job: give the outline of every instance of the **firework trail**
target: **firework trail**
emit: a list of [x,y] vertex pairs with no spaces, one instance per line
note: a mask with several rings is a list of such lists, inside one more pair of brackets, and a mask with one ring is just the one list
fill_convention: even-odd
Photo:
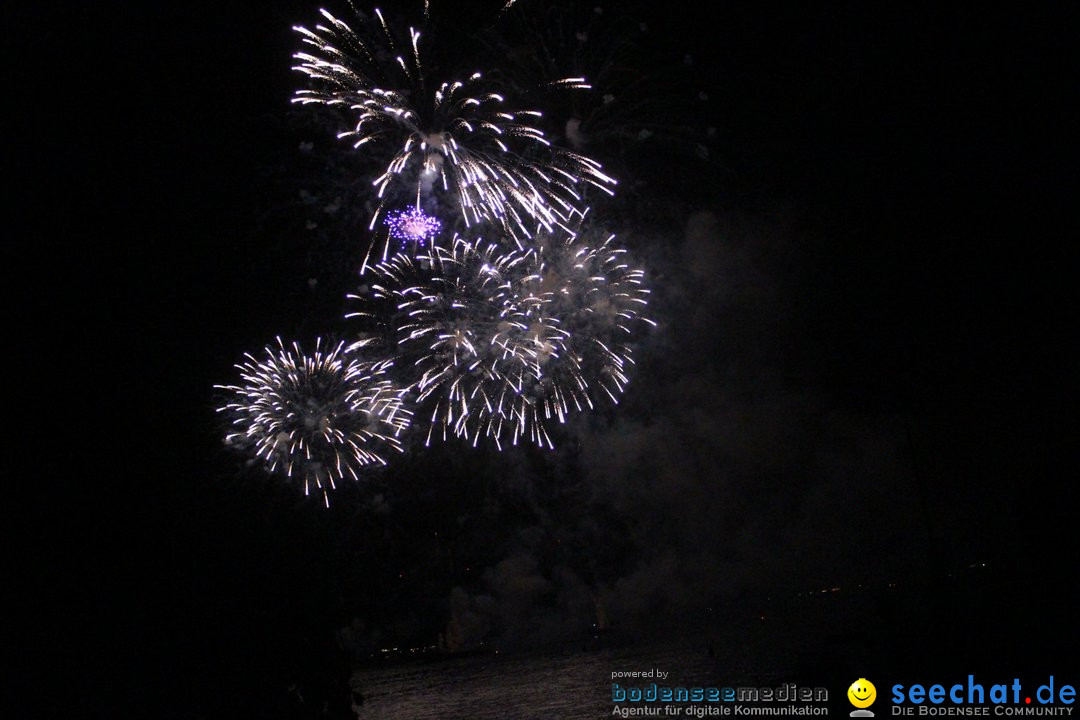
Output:
[[[391,27],[377,8],[372,19],[358,15],[357,29],[322,9],[323,22],[310,28],[295,27],[307,49],[296,54],[296,70],[308,76],[309,86],[296,92],[294,103],[323,105],[340,111],[352,125],[338,136],[372,156],[384,159],[381,171],[373,182],[379,201],[368,229],[372,229],[387,207],[400,207],[406,200],[418,210],[439,203],[440,194],[453,199],[441,209],[457,209],[466,227],[485,221],[498,223],[519,248],[538,226],[550,230],[560,225],[580,204],[583,187],[594,186],[610,194],[616,181],[604,173],[599,163],[579,153],[553,146],[539,127],[542,112],[510,109],[500,89],[478,72],[440,82],[429,79],[421,59],[419,31],[409,26],[407,36]],[[572,86],[585,85],[583,78],[568,78],[554,83]]]
[[409,427],[412,413],[403,406],[403,392],[388,378],[392,362],[363,362],[345,351],[343,342],[328,348],[318,339],[313,353],[307,356],[296,342],[288,347],[278,338],[278,347],[266,346],[261,359],[246,353],[246,361],[236,365],[242,378],[239,385],[214,386],[226,393],[227,402],[217,409],[230,422],[225,442],[251,455],[269,471],[302,481],[306,495],[313,486],[321,490],[326,504],[330,503],[327,492],[346,477],[360,480],[359,470],[370,465],[385,465],[384,452],[403,450],[398,436]]

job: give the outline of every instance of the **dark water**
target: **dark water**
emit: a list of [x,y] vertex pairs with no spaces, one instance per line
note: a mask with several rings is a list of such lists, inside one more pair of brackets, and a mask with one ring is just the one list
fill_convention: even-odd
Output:
[[[480,656],[430,664],[359,670],[353,677],[353,686],[361,689],[366,699],[359,718],[396,719],[428,718],[485,720],[490,719],[607,718],[612,716],[611,685],[614,671],[644,671],[658,669],[671,674],[660,684],[709,685],[751,676],[763,679],[776,673],[762,674],[744,664],[731,649],[714,649],[714,656],[729,658],[723,661],[710,657],[704,642],[691,640],[616,649],[580,650],[523,657]],[[647,685],[656,679],[615,679],[621,684]],[[732,667],[733,660],[742,667]]]

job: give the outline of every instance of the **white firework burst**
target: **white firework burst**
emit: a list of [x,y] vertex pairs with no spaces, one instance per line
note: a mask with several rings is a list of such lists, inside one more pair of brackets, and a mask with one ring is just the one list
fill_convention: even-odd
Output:
[[313,487],[322,491],[325,503],[329,504],[328,491],[345,478],[359,480],[362,467],[386,464],[385,453],[402,451],[399,436],[410,426],[411,412],[404,406],[404,393],[389,377],[392,361],[367,362],[347,353],[342,342],[327,348],[319,338],[312,354],[305,354],[297,342],[287,346],[278,337],[277,346],[267,345],[261,358],[246,353],[245,361],[236,365],[242,379],[238,385],[214,386],[225,392],[227,400],[218,410],[230,423],[225,442],[253,455],[268,471],[301,481],[306,495]]
[[[359,309],[346,315],[350,318],[363,318],[373,323],[391,349],[408,388],[416,394],[416,402],[431,408],[431,421],[426,442],[451,435],[468,438],[475,444],[483,435],[498,438],[497,418],[510,390],[508,374],[521,365],[526,352],[517,343],[523,329],[517,309],[507,300],[512,278],[523,276],[527,270],[523,255],[480,240],[467,241],[456,235],[447,247],[436,243],[428,253],[411,256],[399,254],[370,268],[371,279],[361,292],[347,297],[360,303]],[[369,337],[354,343],[353,348],[369,347],[376,343]]]
[[[503,94],[480,71],[441,81],[427,78],[420,51],[421,32],[410,26],[407,34],[395,33],[377,8],[372,19],[358,16],[357,29],[322,9],[323,21],[311,28],[295,27],[307,49],[296,54],[296,70],[308,76],[308,87],[297,91],[293,102],[329,106],[346,116],[351,126],[338,136],[382,161],[374,182],[380,202],[371,220],[372,229],[386,207],[400,205],[406,198],[418,208],[439,205],[438,195],[448,195],[453,201],[432,209],[445,211],[456,208],[467,227],[482,221],[497,222],[519,248],[538,227],[550,230],[560,225],[580,204],[584,186],[595,186],[610,194],[615,182],[594,159],[553,145],[538,126],[543,114],[536,110],[511,108]],[[574,88],[586,84],[581,77],[554,81]]]
[[[568,412],[593,408],[595,400],[606,397],[617,404],[629,380],[629,371],[634,363],[632,349],[645,327],[656,325],[645,314],[651,291],[646,287],[644,270],[633,265],[626,250],[617,245],[613,234],[584,224],[584,212],[575,224],[575,231],[543,234],[536,238],[536,246],[527,253],[531,271],[515,290],[514,304],[528,309],[549,324],[557,324],[561,337],[561,354],[539,353],[533,367],[539,393],[533,423],[556,417],[561,421]],[[537,346],[546,350],[550,344]],[[543,418],[535,416],[542,410]]]
[[[642,315],[649,294],[642,270],[631,267],[611,238],[565,232],[537,238],[538,247],[524,252],[501,250],[497,244],[455,237],[449,248],[435,244],[428,255],[396,256],[371,268],[372,280],[350,298],[361,305],[347,316],[374,321],[406,377],[402,382],[416,394],[416,402],[431,410],[427,440],[455,435],[477,444],[482,437],[490,438],[499,448],[522,439],[551,448],[550,425],[565,422],[569,414],[591,410],[600,396],[617,402],[627,383],[632,358],[631,347],[643,323],[652,324]],[[354,347],[371,346],[375,340],[367,336]]]

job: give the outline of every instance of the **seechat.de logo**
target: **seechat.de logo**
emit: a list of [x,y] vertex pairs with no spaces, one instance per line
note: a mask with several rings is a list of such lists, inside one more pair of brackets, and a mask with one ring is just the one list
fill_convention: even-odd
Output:
[[1029,685],[1026,690],[1019,679],[1014,677],[1010,683],[984,684],[969,674],[966,682],[902,685],[892,685],[892,715],[913,716],[1071,716],[1076,694],[1075,686],[1062,682],[1051,675],[1046,683],[1040,685],[1032,692]]

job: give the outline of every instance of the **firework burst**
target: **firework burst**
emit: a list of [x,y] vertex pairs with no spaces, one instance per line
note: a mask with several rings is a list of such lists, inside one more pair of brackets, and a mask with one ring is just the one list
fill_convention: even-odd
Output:
[[649,291],[643,285],[643,271],[632,268],[611,238],[566,232],[537,238],[539,246],[526,252],[504,251],[496,244],[456,237],[448,247],[433,244],[430,253],[411,257],[401,254],[370,268],[372,279],[350,298],[361,305],[347,317],[365,319],[379,330],[357,342],[355,347],[372,346],[380,336],[401,368],[412,374],[405,382],[418,403],[431,410],[427,440],[455,435],[477,444],[482,437],[490,438],[499,448],[522,439],[551,448],[550,425],[565,422],[568,415],[592,409],[599,395],[617,402],[627,383],[632,343],[640,329]]
[[407,210],[395,210],[387,214],[384,224],[389,228],[389,236],[400,241],[402,251],[411,246],[419,248],[426,247],[429,241],[440,231],[442,223],[438,218],[428,215],[418,208],[411,208]]
[[[395,32],[376,8],[374,21],[358,15],[357,30],[323,9],[324,23],[295,29],[309,49],[296,54],[296,70],[308,76],[310,86],[297,91],[294,103],[326,105],[343,113],[352,125],[338,136],[384,162],[374,184],[380,202],[369,224],[372,229],[387,205],[408,197],[418,208],[437,204],[442,193],[453,199],[441,209],[457,208],[466,227],[483,221],[497,222],[518,246],[538,227],[550,230],[560,225],[580,203],[583,186],[595,186],[610,194],[616,181],[604,173],[599,163],[579,153],[553,146],[538,125],[543,114],[535,110],[512,110],[496,87],[479,72],[441,82],[427,78],[420,51],[421,32],[409,26],[407,35]],[[583,78],[567,78],[554,83],[576,87],[585,84]]]
[[[515,343],[521,331],[519,312],[509,301],[510,279],[524,276],[527,271],[524,255],[481,240],[467,241],[456,235],[448,246],[433,245],[429,252],[411,256],[400,254],[369,268],[372,278],[358,293],[348,297],[361,305],[346,317],[363,319],[377,327],[376,334],[387,343],[418,402],[431,408],[431,422],[426,441],[453,435],[477,441],[483,436],[499,437],[498,421],[501,404],[509,393],[508,373],[521,364],[524,350]],[[372,347],[376,340],[367,336],[352,347]]]
[[384,453],[402,449],[398,436],[410,426],[411,414],[403,405],[403,393],[388,377],[392,362],[364,362],[346,353],[343,342],[329,349],[318,339],[314,353],[307,356],[296,342],[287,347],[278,337],[278,346],[267,346],[261,359],[247,353],[245,361],[236,366],[242,378],[239,385],[215,386],[227,394],[227,402],[217,409],[230,422],[225,442],[251,454],[270,471],[301,481],[307,495],[313,486],[322,491],[325,503],[329,504],[328,491],[345,478],[359,480],[361,467],[386,464]]
[[[535,247],[526,254],[532,272],[516,287],[513,302],[535,316],[538,322],[557,324],[562,338],[562,356],[549,356],[542,344],[533,368],[537,405],[533,410],[544,414],[543,421],[555,416],[561,421],[567,412],[594,407],[594,399],[606,397],[616,404],[627,385],[629,368],[633,365],[632,348],[645,326],[656,326],[645,314],[650,290],[645,286],[643,270],[632,265],[626,250],[617,246],[614,235],[586,225],[582,213],[573,232],[538,235]],[[540,423],[542,419],[534,414],[533,423]]]

